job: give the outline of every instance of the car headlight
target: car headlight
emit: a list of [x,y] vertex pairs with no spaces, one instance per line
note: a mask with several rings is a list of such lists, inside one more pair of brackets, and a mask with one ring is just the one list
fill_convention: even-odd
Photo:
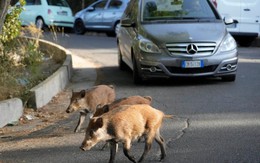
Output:
[[220,46],[220,51],[229,51],[233,50],[237,48],[237,45],[235,39],[228,33],[222,42]]
[[144,39],[143,38],[139,40],[139,48],[143,51],[149,53],[160,53],[160,51],[157,45],[156,45],[152,42],[150,40]]

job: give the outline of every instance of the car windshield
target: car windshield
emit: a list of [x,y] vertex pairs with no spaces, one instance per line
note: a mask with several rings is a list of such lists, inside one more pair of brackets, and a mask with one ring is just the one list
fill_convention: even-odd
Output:
[[48,5],[57,6],[69,7],[69,6],[66,0],[47,0]]
[[216,19],[216,17],[207,0],[143,0],[142,3],[142,16],[141,14],[142,21],[181,21],[185,20],[202,21]]

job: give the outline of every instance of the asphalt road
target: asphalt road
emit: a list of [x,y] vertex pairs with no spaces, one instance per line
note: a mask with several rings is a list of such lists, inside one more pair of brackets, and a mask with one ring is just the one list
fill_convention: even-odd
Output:
[[[256,47],[243,48],[239,48],[239,62],[236,82],[223,82],[218,79],[185,79],[155,80],[142,85],[137,86],[133,84],[131,71],[120,71],[117,66],[117,51],[115,38],[107,37],[101,34],[98,35],[88,34],[82,36],[71,34],[54,37],[46,34],[45,39],[53,40],[72,51],[74,55],[91,60],[98,66],[98,71],[97,84],[115,84],[118,98],[133,95],[148,95],[153,97],[153,106],[162,110],[166,113],[175,115],[174,120],[165,120],[162,130],[162,134],[166,140],[167,146],[167,156],[165,162],[174,163],[260,163],[260,82],[260,49]],[[61,126],[66,126],[68,130],[72,130],[77,120],[76,114],[75,114],[65,121],[61,122],[47,130],[40,131],[26,140],[22,139],[12,144],[13,148],[0,152],[0,161],[7,162],[80,162],[107,162],[109,157],[109,149],[100,150],[102,143],[91,150],[86,152],[80,151],[79,146],[84,137],[83,133],[75,134],[68,132],[57,132],[56,135],[49,136],[53,131]],[[150,152],[144,162],[158,162],[160,152],[157,144],[154,144]],[[144,144],[135,142],[132,147],[132,151],[136,158],[140,156],[144,148]],[[129,162],[123,154],[121,146],[116,157],[116,162]],[[19,146],[19,142],[26,142],[25,146]]]

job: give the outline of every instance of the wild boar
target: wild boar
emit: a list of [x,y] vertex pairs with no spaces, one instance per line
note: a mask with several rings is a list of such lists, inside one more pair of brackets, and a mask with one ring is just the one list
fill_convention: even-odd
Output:
[[110,143],[110,156],[109,163],[113,163],[115,160],[116,151],[117,147],[117,143],[122,142],[123,146],[123,151],[126,157],[132,162],[136,162],[135,158],[129,153],[131,146],[131,142],[139,137],[144,136],[145,140],[145,146],[144,151],[141,157],[138,162],[142,162],[145,157],[151,148],[152,143],[154,138],[159,145],[161,152],[161,160],[163,160],[166,156],[165,142],[160,133],[160,128],[164,117],[165,118],[172,118],[172,115],[166,115],[161,111],[154,108],[149,105],[145,104],[140,104],[136,105],[122,105],[98,117],[92,117],[86,131],[85,137],[80,148],[85,151],[89,150],[99,142],[102,141],[106,141]]
[[121,105],[125,105],[142,104],[146,104],[150,105],[152,101],[152,97],[148,96],[144,96],[134,95],[136,96],[131,96],[123,98],[116,100],[109,104],[105,105],[101,107],[100,105],[97,107],[96,112],[95,112],[93,117],[96,117],[102,115],[104,113],[109,112],[107,111],[112,110],[117,107]]
[[79,132],[82,125],[88,113],[89,113],[90,117],[91,118],[95,112],[98,105],[101,106],[105,106],[103,105],[109,104],[114,101],[116,96],[115,89],[113,85],[97,85],[99,86],[95,86],[90,89],[86,90],[82,90],[79,92],[73,92],[72,95],[71,99],[70,104],[65,112],[70,113],[79,110],[80,110],[80,115],[78,123],[74,131],[75,132]]
[[[106,105],[102,106],[104,107],[99,106],[97,107],[96,112],[95,112],[93,117],[97,117],[102,115],[110,110],[112,110],[117,107],[121,105],[125,105],[142,104],[146,104],[150,105],[152,101],[152,97],[148,96],[144,96],[134,95],[136,96],[131,96],[123,98],[116,100],[110,104]],[[107,142],[102,148],[102,150],[107,146]],[[139,142],[141,141],[141,137],[138,141]]]

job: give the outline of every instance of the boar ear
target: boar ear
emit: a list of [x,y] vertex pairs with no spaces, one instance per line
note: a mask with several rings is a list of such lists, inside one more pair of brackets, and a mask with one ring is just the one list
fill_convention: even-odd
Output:
[[103,108],[103,112],[106,113],[109,111],[109,106],[108,105],[104,105]]
[[84,91],[86,90],[81,90],[80,93],[81,98],[85,97],[86,92]]
[[150,96],[144,96],[144,98],[150,101],[152,101],[152,97]]
[[100,128],[103,126],[103,119],[102,118],[98,118],[96,121],[97,127]]
[[113,85],[108,85],[110,88],[115,89],[115,86]]

